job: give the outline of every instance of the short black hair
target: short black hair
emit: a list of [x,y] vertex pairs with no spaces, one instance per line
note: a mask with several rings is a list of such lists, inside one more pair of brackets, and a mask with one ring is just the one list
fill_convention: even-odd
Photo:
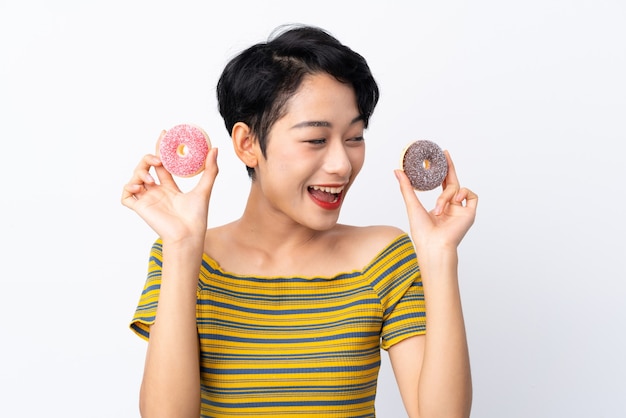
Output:
[[[255,44],[234,57],[224,68],[217,85],[217,95],[219,111],[230,135],[236,122],[246,123],[256,138],[265,157],[268,134],[274,123],[284,115],[285,105],[289,99],[297,91],[305,76],[320,73],[327,73],[343,83],[351,84],[355,92],[359,112],[366,128],[379,98],[379,89],[366,61],[362,56],[340,42],[328,32],[318,27],[302,25],[288,25],[277,28],[266,42]],[[250,177],[254,179],[254,169],[247,167]]]

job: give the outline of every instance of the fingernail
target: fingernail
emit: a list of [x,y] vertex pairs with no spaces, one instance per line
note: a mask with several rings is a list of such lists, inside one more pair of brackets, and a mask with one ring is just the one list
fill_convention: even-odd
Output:
[[145,175],[144,181],[150,183],[154,183],[154,179],[149,173]]

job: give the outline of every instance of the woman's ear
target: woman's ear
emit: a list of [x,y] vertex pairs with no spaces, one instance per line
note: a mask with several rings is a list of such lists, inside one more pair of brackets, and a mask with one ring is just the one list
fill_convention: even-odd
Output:
[[240,160],[248,167],[253,168],[257,167],[258,159],[256,141],[255,137],[251,133],[251,131],[248,125],[242,122],[237,122],[233,127],[231,135],[235,151]]

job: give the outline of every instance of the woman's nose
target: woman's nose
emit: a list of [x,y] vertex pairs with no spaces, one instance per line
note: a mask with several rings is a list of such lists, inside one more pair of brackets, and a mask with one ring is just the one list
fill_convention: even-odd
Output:
[[325,158],[324,167],[327,172],[344,177],[348,177],[352,170],[352,164],[345,146],[342,141],[331,141],[331,144],[328,148]]

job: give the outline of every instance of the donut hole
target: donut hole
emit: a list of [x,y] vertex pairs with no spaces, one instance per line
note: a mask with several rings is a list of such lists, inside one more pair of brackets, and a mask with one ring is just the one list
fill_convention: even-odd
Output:
[[429,170],[431,166],[431,161],[427,159],[424,159],[422,163],[422,165],[425,170]]
[[176,151],[179,157],[185,157],[188,155],[189,151],[188,147],[184,144],[180,144],[177,148]]

